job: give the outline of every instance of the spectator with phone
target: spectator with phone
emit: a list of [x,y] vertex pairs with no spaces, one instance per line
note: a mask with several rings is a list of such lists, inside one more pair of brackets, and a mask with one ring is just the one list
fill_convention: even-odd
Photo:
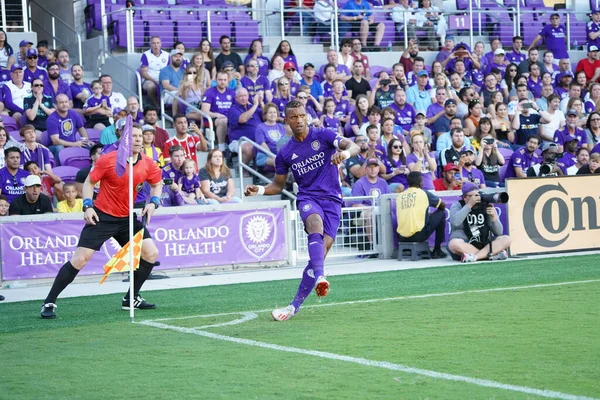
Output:
[[499,187],[504,185],[500,180],[499,172],[501,166],[505,165],[505,160],[502,154],[498,149],[498,143],[493,134],[488,134],[482,138],[482,148],[478,153],[475,162],[476,167],[482,171],[486,187]]
[[[537,113],[538,107],[536,103],[526,99],[522,99],[518,104],[514,118],[512,122],[512,127],[516,133],[516,143],[513,147],[519,148],[527,143],[528,139],[533,136],[538,137],[541,123],[542,124],[550,122],[544,118],[541,114]],[[536,111],[536,113],[531,113],[532,109]]]
[[[406,164],[406,154],[405,154],[402,141],[396,138],[392,138],[387,145],[387,156],[382,158],[382,159],[385,170],[380,172],[380,177],[387,181],[389,191],[398,193],[403,191],[408,187],[407,176],[410,172]],[[387,121],[391,121],[389,118]]]
[[463,182],[460,175],[458,166],[453,163],[449,163],[444,166],[442,176],[441,178],[438,178],[433,181],[435,191],[439,191],[460,190],[462,186]]
[[429,145],[426,145],[422,134],[415,134],[411,136],[410,142],[412,149],[412,153],[407,158],[406,162],[408,167],[411,172],[420,172],[422,175],[422,188],[426,190],[433,190],[433,179],[437,165],[436,160],[429,154]]

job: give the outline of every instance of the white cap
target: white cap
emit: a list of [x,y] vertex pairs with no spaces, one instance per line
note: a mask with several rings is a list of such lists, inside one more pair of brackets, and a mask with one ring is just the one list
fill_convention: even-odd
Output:
[[37,185],[40,185],[41,187],[41,180],[39,176],[37,175],[28,175],[23,182],[24,187],[29,187]]
[[499,48],[494,51],[494,55],[505,55],[505,53],[504,49],[500,48]]

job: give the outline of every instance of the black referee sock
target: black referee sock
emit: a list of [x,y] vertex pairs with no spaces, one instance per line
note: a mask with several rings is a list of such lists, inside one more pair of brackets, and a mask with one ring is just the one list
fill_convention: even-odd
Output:
[[80,270],[75,269],[69,260],[68,262],[63,265],[59,271],[48,295],[44,302],[47,303],[55,303],[57,298],[62,291],[72,282],[77,275]]
[[[145,260],[140,258],[140,262],[138,270],[134,271],[134,296],[138,295],[141,288],[144,283],[150,275],[154,266],[154,263],[151,263]],[[129,300],[130,292],[129,289],[124,298]]]

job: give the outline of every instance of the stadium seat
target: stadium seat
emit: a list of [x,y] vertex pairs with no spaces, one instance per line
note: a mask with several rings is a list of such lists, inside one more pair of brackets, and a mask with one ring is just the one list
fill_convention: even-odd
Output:
[[14,130],[16,131],[9,131],[9,135],[16,141],[18,142],[22,142],[23,141],[18,130]]
[[[148,23],[148,37],[159,36],[161,39],[162,44],[165,48],[169,48],[173,47],[175,41],[174,38],[174,25],[172,21],[168,17],[168,13],[164,13],[162,19],[166,18],[168,19],[160,21],[154,20]],[[153,18],[157,18],[156,14]]]
[[508,162],[513,153],[513,150],[509,148],[499,147],[498,146],[498,151],[502,154],[506,161],[507,164]]
[[6,115],[2,115],[1,117],[3,122],[4,128],[8,131],[13,131],[18,130],[18,125],[15,119],[10,116]]
[[49,146],[52,144],[48,131],[42,131],[40,138],[40,143],[45,146]]
[[[114,24],[114,41],[113,45],[125,48],[127,47],[127,37],[125,17],[123,14],[118,14],[113,22]],[[134,46],[139,48],[144,47],[146,41],[144,23],[141,19],[133,19],[134,31]]]
[[91,165],[89,153],[89,149],[85,148],[75,147],[67,147],[60,151],[59,154],[60,166],[68,166],[75,167],[79,169],[85,168]]
[[[227,20],[225,14],[219,14],[211,13],[211,38],[208,39],[212,42],[217,42],[220,37],[224,35],[231,37],[232,34],[230,21]],[[208,32],[207,27],[207,22],[205,21],[201,24],[204,31]]]
[[176,19],[176,32],[177,40],[183,42],[186,48],[196,48],[202,39],[205,36],[203,30],[199,28],[199,21],[188,21],[184,20]]
[[505,162],[505,164],[500,168],[499,173],[500,183],[504,183],[505,181],[506,176],[508,168],[509,168],[509,162]]
[[54,168],[53,169],[53,173],[59,177],[60,177],[63,182],[68,183],[74,183],[78,172],[81,169],[71,166],[59,166]]
[[86,128],[86,131],[88,135],[89,140],[93,141],[94,142],[99,142],[101,134],[101,131],[97,129],[90,128]]
[[424,259],[431,259],[431,254],[428,242],[398,242],[398,253],[397,258],[399,262],[405,259],[405,258],[411,261],[416,261]]

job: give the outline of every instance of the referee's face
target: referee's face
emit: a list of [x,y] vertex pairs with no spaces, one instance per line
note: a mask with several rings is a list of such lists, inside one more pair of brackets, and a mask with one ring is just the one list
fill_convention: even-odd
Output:
[[142,151],[143,141],[143,135],[142,130],[137,127],[133,127],[132,134],[132,144],[133,154],[138,154]]

